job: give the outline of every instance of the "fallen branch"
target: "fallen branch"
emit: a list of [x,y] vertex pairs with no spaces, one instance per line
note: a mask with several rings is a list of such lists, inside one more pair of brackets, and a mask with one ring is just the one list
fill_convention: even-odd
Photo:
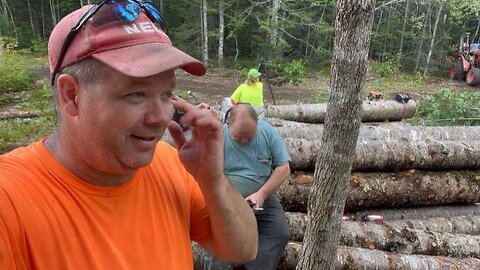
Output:
[[8,111],[4,111],[0,112],[0,120],[3,120],[15,118],[26,118],[39,117],[41,116],[41,112],[37,110],[29,111],[9,110]]

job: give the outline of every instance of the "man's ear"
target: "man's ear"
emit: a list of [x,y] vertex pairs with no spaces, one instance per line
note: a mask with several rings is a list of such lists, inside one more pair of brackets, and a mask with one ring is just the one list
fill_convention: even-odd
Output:
[[79,87],[80,89],[78,82],[75,77],[68,74],[60,74],[57,80],[57,86],[59,109],[63,111],[68,115],[73,116],[77,116],[78,112],[78,105],[77,100],[78,102]]

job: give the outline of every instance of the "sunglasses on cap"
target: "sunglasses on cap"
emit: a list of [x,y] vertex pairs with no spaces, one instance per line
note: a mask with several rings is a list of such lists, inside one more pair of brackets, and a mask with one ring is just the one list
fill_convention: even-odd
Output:
[[119,22],[130,23],[136,20],[142,10],[149,19],[157,26],[164,31],[166,31],[166,25],[160,13],[150,1],[124,0],[104,0],[92,6],[79,20],[70,30],[64,41],[57,59],[56,65],[52,73],[52,78],[51,85],[54,85],[56,74],[58,73],[68,48],[78,31],[85,25],[88,20],[92,18],[92,23],[94,27],[99,27],[114,22]]

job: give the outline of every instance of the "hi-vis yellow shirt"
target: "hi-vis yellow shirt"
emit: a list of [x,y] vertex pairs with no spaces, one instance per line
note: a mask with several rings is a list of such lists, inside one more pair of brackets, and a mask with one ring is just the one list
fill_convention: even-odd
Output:
[[253,84],[248,84],[244,83],[237,87],[237,88],[234,92],[231,97],[235,102],[236,103],[248,103],[252,106],[263,106],[263,86],[262,82],[257,82]]

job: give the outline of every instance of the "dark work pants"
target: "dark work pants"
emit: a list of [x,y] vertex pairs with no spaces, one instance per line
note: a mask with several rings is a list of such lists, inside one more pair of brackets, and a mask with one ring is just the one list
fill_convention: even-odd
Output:
[[289,229],[283,208],[278,199],[278,198],[273,195],[266,199],[263,206],[264,210],[254,212],[257,222],[259,241],[259,245],[256,259],[242,266],[237,265],[217,259],[212,255],[204,250],[201,260],[202,270],[231,270],[235,269],[258,270],[275,270],[290,238]]

